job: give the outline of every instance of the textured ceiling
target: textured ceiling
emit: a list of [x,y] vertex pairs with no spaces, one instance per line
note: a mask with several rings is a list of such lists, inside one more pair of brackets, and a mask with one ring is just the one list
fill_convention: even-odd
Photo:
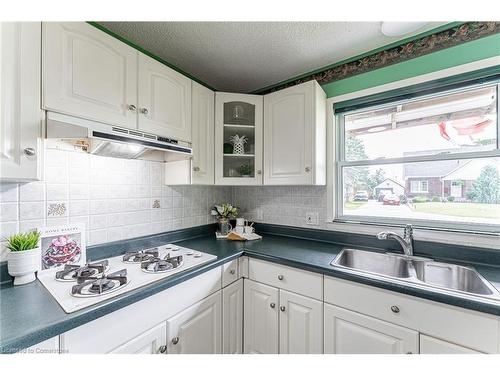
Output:
[[[250,92],[363,53],[391,43],[403,37],[385,37],[380,30],[380,22],[98,22],[103,26],[149,51],[220,91],[243,92]],[[429,23],[412,35],[434,28],[444,23]]]

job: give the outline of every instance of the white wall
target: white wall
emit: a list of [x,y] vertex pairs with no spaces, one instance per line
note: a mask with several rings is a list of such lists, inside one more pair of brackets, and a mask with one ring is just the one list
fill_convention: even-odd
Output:
[[214,204],[230,200],[232,192],[230,187],[190,186],[164,186],[164,169],[162,163],[145,161],[108,158],[77,152],[46,150],[44,182],[20,183],[1,183],[0,194],[0,234],[1,244],[0,261],[5,260],[4,238],[19,231],[23,232],[34,228],[72,223],[85,223],[87,230],[87,244],[91,245],[183,228],[211,223],[210,209]]

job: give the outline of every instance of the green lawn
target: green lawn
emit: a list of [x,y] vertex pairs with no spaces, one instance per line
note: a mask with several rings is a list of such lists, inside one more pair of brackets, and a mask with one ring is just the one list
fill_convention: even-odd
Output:
[[358,201],[347,201],[349,202],[344,202],[344,209],[349,210],[353,210],[358,208],[361,206],[362,206],[368,202]]
[[426,203],[418,203],[414,204],[415,210],[421,212],[445,215],[453,216],[466,217],[491,218],[500,218],[500,204],[470,203],[440,202],[428,202]]

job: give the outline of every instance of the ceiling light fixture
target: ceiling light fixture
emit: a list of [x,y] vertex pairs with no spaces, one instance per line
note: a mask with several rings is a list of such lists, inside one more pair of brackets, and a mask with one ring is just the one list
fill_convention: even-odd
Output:
[[381,32],[385,35],[390,37],[403,36],[407,34],[411,33],[423,27],[428,22],[382,22],[381,27]]

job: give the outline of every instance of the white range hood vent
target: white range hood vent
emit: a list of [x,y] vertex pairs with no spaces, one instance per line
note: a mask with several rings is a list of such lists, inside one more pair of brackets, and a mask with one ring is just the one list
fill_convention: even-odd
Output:
[[140,159],[160,161],[171,161],[187,159],[193,156],[190,144],[172,139],[143,132],[109,125],[52,112],[47,112],[47,139],[58,140],[70,143],[84,149],[91,154],[110,157],[130,159]]

